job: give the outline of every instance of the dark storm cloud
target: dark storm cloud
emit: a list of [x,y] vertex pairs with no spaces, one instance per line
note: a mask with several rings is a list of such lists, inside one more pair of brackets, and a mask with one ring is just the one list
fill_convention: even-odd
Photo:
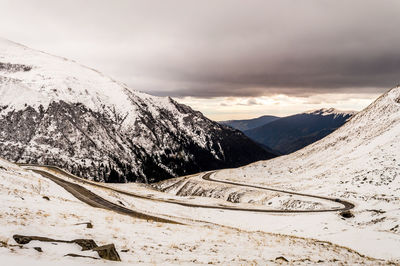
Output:
[[26,1],[22,4],[15,0],[3,2],[0,14],[0,32],[7,37],[34,47],[76,59],[110,74],[135,88],[160,95],[208,97],[225,96],[255,96],[279,93],[301,96],[323,93],[377,93],[400,82],[400,1],[327,1],[321,0],[309,1],[97,1]]

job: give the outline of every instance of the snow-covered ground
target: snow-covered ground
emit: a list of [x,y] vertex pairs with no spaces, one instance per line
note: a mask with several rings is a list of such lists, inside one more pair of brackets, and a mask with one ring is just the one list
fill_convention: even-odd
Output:
[[[177,178],[164,181],[151,185],[160,191],[166,192],[175,196],[181,196],[181,200],[196,196],[196,201],[205,200],[200,197],[208,197],[216,199],[214,202],[230,206],[269,210],[308,210],[337,209],[343,207],[342,204],[329,200],[319,199],[306,196],[296,195],[274,191],[264,190],[230,184],[223,184],[215,182],[211,182],[203,179],[204,173],[189,177]],[[129,185],[120,185],[126,189]]]
[[[368,255],[381,258],[400,260],[400,86],[390,90],[336,131],[320,141],[292,154],[267,161],[261,161],[241,168],[218,171],[214,177],[216,179],[294,191],[304,193],[345,199],[355,204],[354,218],[345,219],[334,213],[294,215],[259,215],[247,214],[243,220],[239,215],[232,219],[227,218],[227,224],[243,228],[315,238],[346,246]],[[216,184],[203,185],[200,179],[197,190],[214,191],[201,196],[216,196],[226,199],[231,191]],[[178,179],[163,182],[158,188],[178,184],[166,189],[175,195],[186,182],[196,182],[197,176],[181,183]],[[243,194],[244,201],[249,202],[249,195]]]
[[[221,171],[216,174],[216,178],[244,182],[272,187],[285,188],[306,193],[331,196],[348,199],[356,205],[354,212],[355,218],[346,221],[343,233],[335,233],[331,229],[325,230],[327,235],[326,239],[332,240],[340,236],[349,239],[340,243],[354,242],[351,247],[361,246],[359,250],[375,256],[384,257],[400,258],[400,91],[400,87],[392,89],[378,99],[363,111],[353,117],[349,122],[329,136],[293,154],[268,161],[260,162],[241,168]],[[314,226],[306,231],[315,232],[317,228],[324,232],[325,222],[319,221],[320,226]],[[277,232],[288,233],[296,228],[292,226],[288,229],[281,229]],[[335,226],[328,220],[327,228]]]
[[[205,264],[209,263],[220,264],[272,264],[281,262],[277,257],[282,256],[293,263],[304,264],[321,262],[330,264],[339,263],[368,264],[373,265],[384,262],[361,256],[357,252],[332,244],[313,240],[260,232],[254,232],[217,225],[186,221],[187,225],[178,225],[144,221],[105,210],[94,208],[80,202],[56,184],[30,171],[26,170],[0,159],[0,202],[1,206],[0,227],[0,258],[3,265],[78,265],[99,263],[120,265],[129,264]],[[98,257],[97,253],[90,251],[80,251],[79,247],[73,244],[57,244],[34,241],[21,247],[17,245],[11,237],[15,234],[43,236],[57,239],[70,240],[78,238],[89,238],[94,240],[100,245],[114,243],[123,263],[115,263],[87,258],[78,258],[64,257],[68,252],[88,256]],[[168,210],[175,215],[179,214],[176,209],[148,201],[129,198],[123,202],[138,209],[143,208],[162,213]],[[98,194],[108,194],[108,198],[117,197],[99,188],[91,188]],[[84,225],[76,225],[83,222],[91,222],[94,228],[88,228]],[[196,217],[197,209],[185,216]],[[218,216],[218,212],[209,212],[208,216]],[[41,247],[43,252],[36,251],[33,247]],[[200,215],[207,215],[205,211]]]

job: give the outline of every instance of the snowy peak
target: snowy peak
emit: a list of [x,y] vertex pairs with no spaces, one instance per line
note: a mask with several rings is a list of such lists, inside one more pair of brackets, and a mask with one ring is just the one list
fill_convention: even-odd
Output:
[[7,106],[6,111],[23,109],[27,105],[37,108],[41,105],[45,108],[52,102],[62,101],[73,104],[80,103],[93,110],[100,111],[116,112],[127,118],[125,122],[133,122],[139,118],[135,115],[140,107],[132,103],[140,99],[146,105],[150,106],[152,111],[157,111],[155,105],[162,106],[170,110],[174,109],[174,105],[166,98],[153,96],[133,90],[94,69],[79,64],[72,60],[52,55],[26,47],[1,38],[0,45],[0,106]]
[[303,113],[305,114],[320,115],[324,116],[331,115],[335,115],[335,116],[339,115],[344,116],[348,115],[351,116],[357,113],[358,112],[352,111],[344,111],[338,110],[334,108],[323,108],[321,109],[311,110]]
[[374,113],[377,115],[385,116],[398,115],[398,113],[400,105],[400,85],[397,85],[397,86],[389,90],[378,98],[374,102],[361,112],[355,117],[365,116],[366,113],[373,113],[377,111],[379,111],[379,113]]
[[179,113],[170,98],[153,96],[134,90],[91,68],[79,64],[74,61],[42,52],[2,39],[0,43],[0,106],[4,107],[1,113],[6,113],[12,110],[20,110],[30,106],[37,110],[40,105],[45,109],[53,102],[62,101],[71,104],[79,103],[96,112],[107,113],[116,117],[123,117],[122,126],[127,126],[141,120],[139,114],[144,106],[156,118],[161,116],[160,110],[165,109],[177,115]]
[[363,128],[364,132],[359,132],[365,134],[371,134],[375,132],[375,137],[380,136],[376,130],[388,130],[394,126],[399,124],[400,120],[400,87],[395,87],[390,90],[381,96],[370,105],[362,111],[355,115],[349,122],[344,129],[341,130],[341,132],[345,130],[354,130]]
[[47,107],[51,102],[60,100],[70,103],[75,103],[79,102],[94,110],[102,109],[102,105],[108,105],[113,107],[123,113],[128,113],[135,110],[128,108],[130,104],[125,91],[129,89],[128,88],[95,70],[81,65],[67,59],[50,55],[3,39],[0,42],[0,72],[1,84],[0,105],[7,106],[11,109],[22,109],[26,104],[36,108],[40,105]]
[[319,153],[322,151],[328,152],[346,154],[350,151],[357,151],[360,146],[371,147],[382,145],[396,137],[400,128],[400,87],[395,87],[384,94],[377,99],[366,108],[352,117],[348,122],[332,134],[318,142],[311,145],[302,150],[298,151],[301,156]]
[[12,161],[57,165],[84,177],[91,177],[97,180],[115,182],[138,181],[149,182],[180,175],[218,168],[237,166],[263,159],[271,158],[272,156],[239,132],[221,125],[206,118],[202,114],[167,97],[156,97],[132,89],[95,70],[64,58],[50,55],[3,39],[0,43],[0,155]]

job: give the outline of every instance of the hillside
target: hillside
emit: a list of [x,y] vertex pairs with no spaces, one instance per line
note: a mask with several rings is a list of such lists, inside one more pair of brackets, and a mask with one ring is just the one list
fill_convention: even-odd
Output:
[[[152,214],[173,216],[184,224],[172,224],[149,221],[93,207],[83,203],[50,180],[30,171],[21,168],[0,158],[0,204],[2,212],[0,219],[0,258],[3,265],[35,265],[39,266],[64,265],[88,265],[99,264],[110,265],[111,261],[102,260],[98,253],[92,249],[84,250],[75,243],[67,243],[72,240],[92,241],[99,246],[113,244],[121,260],[117,265],[182,264],[257,264],[280,265],[282,256],[293,263],[316,262],[321,261],[327,262],[368,263],[380,264],[384,262],[368,258],[348,249],[327,243],[322,244],[313,240],[259,232],[253,232],[207,223],[208,216],[219,217],[219,211],[214,212],[173,207],[166,204],[154,203],[150,200],[141,200],[113,193],[108,194],[105,190],[86,187],[96,194],[105,196],[108,200],[138,211]],[[13,235],[44,237],[63,242],[33,240],[26,244],[17,243]],[[120,184],[120,186],[135,186],[137,191],[143,189],[143,184]],[[188,218],[177,218],[184,215]]]
[[240,132],[219,124],[206,118],[200,113],[167,97],[157,97],[133,90],[93,69],[86,67],[67,59],[46,54],[0,38],[0,156],[16,162],[50,164],[59,166],[81,176],[107,182],[152,182],[176,176],[207,170],[228,167],[235,167],[259,160],[274,157]]
[[[271,187],[287,188],[291,190],[346,199],[356,204],[354,211],[355,218],[348,220],[344,225],[340,226],[336,223],[316,219],[310,222],[311,231],[307,228],[299,235],[325,235],[323,227],[329,228],[330,236],[322,237],[344,245],[356,247],[363,252],[367,252],[384,257],[399,258],[398,248],[400,247],[400,117],[400,87],[396,87],[384,94],[368,107],[354,116],[343,126],[325,138],[294,153],[268,161],[254,163],[242,168],[221,171],[216,174],[216,178]],[[288,226],[285,230],[281,229],[293,220],[281,223],[282,228],[270,227],[283,232],[297,230],[295,226]]]
[[[261,161],[243,167],[218,171],[213,175],[213,179],[243,184],[347,200],[356,206],[350,211],[355,217],[345,218],[335,213],[314,215],[275,215],[263,216],[263,219],[251,216],[247,217],[248,226],[271,232],[287,234],[324,240],[349,247],[368,255],[381,258],[399,260],[400,234],[400,123],[400,87],[396,87],[387,92],[365,109],[352,117],[347,123],[328,136],[296,152],[267,161]],[[256,204],[278,210],[297,209],[312,209],[320,207],[316,201],[275,192],[266,193],[259,189],[240,186],[228,185],[205,181],[199,175],[183,179],[170,180],[157,184],[158,189],[174,194],[187,196],[194,195],[217,198],[244,204]]]
[[264,145],[283,154],[287,154],[295,151],[323,138],[331,133],[344,124],[356,112],[343,112],[331,108],[329,109],[321,109],[317,110],[280,118],[256,128],[244,131],[246,135],[255,141]]

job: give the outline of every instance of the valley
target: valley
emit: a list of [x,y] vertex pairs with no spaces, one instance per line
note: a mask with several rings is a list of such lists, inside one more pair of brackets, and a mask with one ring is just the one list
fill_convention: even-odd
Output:
[[0,259],[11,265],[75,265],[106,264],[115,259],[122,265],[137,264],[258,264],[391,265],[400,263],[400,96],[400,86],[393,87],[360,112],[344,112],[329,108],[285,117],[265,116],[254,120],[215,122],[188,106],[168,97],[153,96],[133,89],[95,70],[68,59],[47,54],[4,39],[0,39],[0,213]]

